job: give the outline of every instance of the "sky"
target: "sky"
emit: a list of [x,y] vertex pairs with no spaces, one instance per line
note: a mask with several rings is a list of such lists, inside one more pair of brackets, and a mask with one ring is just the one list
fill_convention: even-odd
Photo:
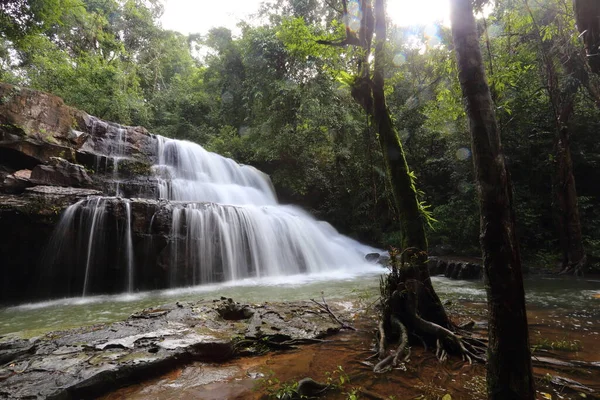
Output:
[[[213,27],[224,26],[231,29],[235,32],[236,24],[242,19],[247,20],[251,14],[256,13],[262,0],[163,0],[165,7],[161,20],[163,28],[178,31],[184,34],[195,33],[204,34]],[[404,26],[415,25],[423,25],[441,20],[446,22],[449,18],[449,7],[448,0],[387,0],[387,14],[396,24]]]

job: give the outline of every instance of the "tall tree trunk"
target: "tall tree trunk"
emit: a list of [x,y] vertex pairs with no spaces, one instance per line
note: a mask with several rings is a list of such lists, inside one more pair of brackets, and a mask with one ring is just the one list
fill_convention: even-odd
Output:
[[506,168],[501,148],[500,137],[489,87],[486,80],[471,0],[451,0],[451,12],[452,32],[458,63],[459,79],[466,105],[472,140],[472,148],[480,206],[481,242],[483,256],[485,284],[488,298],[489,328],[489,339],[487,373],[488,398],[496,400],[535,399],[535,394],[528,335],[521,262],[515,229],[510,177]]
[[[386,32],[384,0],[375,0],[375,33],[376,41],[373,77],[371,84],[373,103],[372,118],[377,130],[380,145],[386,168],[386,174],[390,182],[395,205],[399,217],[401,228],[401,249],[414,248],[423,252],[427,252],[427,242],[424,225],[424,218],[420,211],[416,189],[412,180],[401,142],[387,106],[384,93],[384,68]],[[424,318],[439,325],[449,328],[451,324],[438,296],[432,286],[425,259],[415,265],[418,278],[421,282],[423,289],[417,299],[417,312]]]
[[558,134],[555,144],[555,157],[554,162],[556,167],[553,185],[557,211],[557,223],[559,231],[560,247],[562,251],[562,273],[581,273],[585,267],[587,258],[584,250],[578,206],[578,201],[570,148],[570,136],[567,124],[573,109],[572,103],[564,107],[557,122]]
[[[554,153],[555,172],[553,176],[553,193],[556,218],[561,254],[562,269],[561,273],[580,273],[586,268],[587,260],[584,248],[578,208],[577,196],[570,149],[570,135],[568,129],[568,124],[573,113],[576,96],[581,85],[584,85],[592,96],[597,94],[596,88],[590,80],[584,65],[579,65],[579,56],[567,49],[559,48],[557,56],[561,59],[566,72],[570,77],[562,89],[559,84],[559,80],[554,61],[549,50],[545,44],[533,12],[529,5],[527,0],[523,0],[533,23],[539,45],[540,67],[554,115],[557,136],[555,140]],[[576,14],[581,14],[584,10],[591,14],[600,9],[597,0],[587,1],[579,1],[579,9]],[[589,36],[598,28],[589,23],[590,31],[585,33]],[[588,59],[592,68],[594,64]],[[600,104],[597,97],[596,104]]]

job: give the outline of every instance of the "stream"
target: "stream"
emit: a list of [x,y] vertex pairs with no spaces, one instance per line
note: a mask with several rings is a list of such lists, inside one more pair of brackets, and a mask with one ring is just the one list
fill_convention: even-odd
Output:
[[[375,300],[379,286],[379,277],[383,269],[375,264],[370,269],[329,271],[325,273],[240,280],[226,283],[130,294],[67,298],[0,308],[0,335],[14,334],[25,337],[37,336],[50,331],[123,320],[133,313],[145,308],[158,306],[168,303],[215,299],[223,296],[232,298],[239,302],[254,303],[269,301],[284,301],[318,299],[324,296],[326,300]],[[525,279],[525,285],[528,305],[567,315],[580,315],[586,319],[600,319],[600,294],[600,279],[549,278],[537,276]],[[467,281],[451,280],[444,277],[432,277],[433,284],[443,302],[485,303],[486,298],[482,281]],[[586,324],[582,323],[583,330]]]

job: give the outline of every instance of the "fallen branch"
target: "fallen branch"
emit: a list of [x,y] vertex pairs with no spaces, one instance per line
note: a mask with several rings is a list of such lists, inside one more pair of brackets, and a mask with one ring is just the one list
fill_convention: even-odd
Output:
[[357,329],[347,324],[339,319],[331,310],[327,304],[323,296],[322,298],[323,302],[322,304],[317,301],[313,299],[310,300],[315,303],[320,308],[329,314],[331,318],[341,326],[341,329],[346,329],[356,331]]

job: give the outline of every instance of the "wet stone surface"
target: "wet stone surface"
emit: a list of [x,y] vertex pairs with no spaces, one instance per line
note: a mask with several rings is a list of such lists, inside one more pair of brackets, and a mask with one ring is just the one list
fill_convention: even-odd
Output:
[[[337,332],[339,326],[310,302],[266,303],[258,305],[240,305],[228,299],[191,303],[178,303],[135,313],[125,321],[63,331],[52,332],[40,337],[25,340],[12,336],[0,337],[0,399],[40,399],[53,398],[68,399],[93,397],[120,386],[164,373],[193,361],[219,362],[256,351],[266,351],[265,344],[286,344],[315,340]],[[221,314],[224,307],[231,308],[233,304],[245,311],[237,319],[224,319]],[[260,350],[256,350],[252,343],[262,344]]]

